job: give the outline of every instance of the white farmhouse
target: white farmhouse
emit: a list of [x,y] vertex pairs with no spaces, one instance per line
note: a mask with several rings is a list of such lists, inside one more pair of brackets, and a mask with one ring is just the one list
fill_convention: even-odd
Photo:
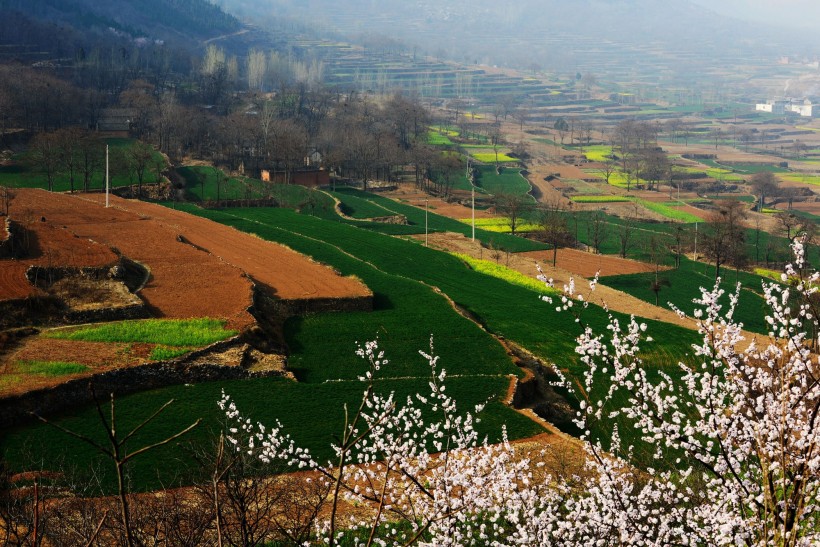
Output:
[[801,102],[795,102],[791,103],[787,109],[787,111],[795,112],[796,113],[803,117],[813,117],[814,113],[814,106],[809,99],[806,99]]
[[805,99],[801,100],[795,99],[771,99],[763,103],[757,103],[754,110],[770,113],[777,115],[782,115],[788,112],[795,113],[803,117],[813,117],[817,109],[810,99]]
[[781,115],[785,113],[786,107],[789,103],[788,101],[784,100],[767,100],[766,103],[760,103],[756,104],[755,111],[761,111]]

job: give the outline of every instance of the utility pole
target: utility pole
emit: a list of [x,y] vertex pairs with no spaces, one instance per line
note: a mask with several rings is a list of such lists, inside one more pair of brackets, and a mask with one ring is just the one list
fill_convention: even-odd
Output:
[[426,198],[425,201],[425,247],[428,247],[428,205],[429,199]]
[[474,186],[470,168],[470,161],[468,157],[467,164],[467,179],[471,186],[472,217],[472,242],[476,241],[475,240],[475,186]]
[[106,144],[106,190],[105,207],[108,208],[109,206],[109,146],[110,145]]

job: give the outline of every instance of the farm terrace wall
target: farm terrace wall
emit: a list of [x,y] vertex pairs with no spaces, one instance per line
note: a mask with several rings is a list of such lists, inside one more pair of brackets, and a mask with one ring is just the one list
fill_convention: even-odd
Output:
[[55,297],[49,295],[33,294],[28,297],[0,300],[0,329],[6,329],[47,322],[64,309],[61,301]]
[[98,398],[106,398],[110,393],[121,395],[179,384],[269,376],[289,376],[286,370],[273,370],[251,371],[241,366],[233,366],[215,363],[201,362],[209,352],[218,351],[243,344],[238,336],[215,344],[181,358],[107,371],[88,377],[73,379],[56,386],[32,391],[0,399],[0,428],[7,428],[36,419],[34,414],[47,416],[93,402],[95,393]]
[[283,320],[293,316],[303,315],[313,313],[363,311],[373,311],[373,295],[360,296],[343,298],[317,298],[295,299],[281,299],[270,296],[262,289],[256,289],[254,293],[254,309],[262,314],[274,316]]
[[112,308],[105,308],[78,310],[69,310],[63,314],[63,321],[70,324],[75,324],[99,322],[107,322],[150,318],[151,314],[143,302]]
[[48,267],[33,265],[26,270],[26,277],[30,283],[41,288],[47,288],[51,285],[65,278],[76,277],[80,277],[91,280],[100,280],[113,277],[111,273],[114,265],[109,265],[101,267]]

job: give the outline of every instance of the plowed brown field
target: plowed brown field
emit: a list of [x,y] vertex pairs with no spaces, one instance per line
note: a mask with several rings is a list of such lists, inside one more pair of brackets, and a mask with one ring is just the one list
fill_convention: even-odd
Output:
[[[11,218],[34,218],[26,226],[35,227],[40,253],[36,260],[54,265],[77,265],[81,262],[112,262],[117,259],[109,247],[115,247],[124,255],[150,268],[150,279],[139,293],[157,316],[173,318],[210,317],[227,319],[231,328],[244,328],[254,320],[246,310],[251,304],[251,277],[271,288],[278,297],[285,299],[362,297],[370,295],[370,291],[357,280],[341,277],[332,270],[286,248],[218,224],[156,205],[111,197],[111,208],[104,208],[104,197],[99,195],[76,196],[50,193],[39,190],[20,190],[12,203]],[[180,235],[199,247],[179,241]]]
[[[384,193],[385,196],[398,201],[405,202],[409,204],[424,209],[426,200],[430,212],[447,217],[457,219],[462,219],[471,218],[472,212],[471,208],[456,202],[448,202],[440,198],[431,196],[417,189],[414,185],[406,184],[401,184],[397,189]],[[485,210],[476,209],[475,214],[476,218],[491,218],[495,215]],[[470,197],[470,192],[460,191],[455,193],[460,200],[468,200]],[[482,195],[476,195],[477,199],[481,199]]]
[[37,292],[34,286],[27,281],[25,275],[28,265],[21,262],[8,260],[0,261],[0,300],[8,300],[24,298],[33,295]]
[[[599,271],[601,276],[640,273],[653,271],[653,266],[649,264],[616,256],[596,254],[575,249],[561,248],[557,250],[556,265],[562,269],[577,275],[591,278]],[[552,250],[518,253],[517,256],[541,263],[551,265],[553,254]]]
[[198,217],[150,203],[116,198],[112,203],[115,207],[144,216],[150,216],[150,220],[183,237],[193,245],[206,250],[222,262],[235,266],[275,292],[277,297],[288,300],[323,298],[339,298],[369,296],[371,292],[356,279],[339,276],[332,269],[314,262],[306,257],[281,245],[263,240],[232,228]]
[[49,213],[51,206],[31,200],[29,191],[18,191],[18,198],[13,199],[9,216],[26,231],[29,244],[29,252],[26,258],[20,260],[0,259],[0,300],[24,298],[38,292],[26,279],[25,272],[28,267],[33,265],[47,267],[97,267],[115,263],[118,257],[109,247],[88,239],[77,237],[61,223],[55,222]]

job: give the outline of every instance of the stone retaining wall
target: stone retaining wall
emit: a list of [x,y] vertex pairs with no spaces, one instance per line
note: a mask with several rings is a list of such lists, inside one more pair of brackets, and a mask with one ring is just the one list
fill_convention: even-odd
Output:
[[105,266],[95,267],[49,267],[32,265],[26,271],[26,277],[31,284],[43,288],[47,288],[54,283],[67,277],[81,277],[86,279],[101,280],[109,277],[111,269],[114,263]]
[[394,215],[379,217],[375,217],[368,219],[372,222],[382,223],[386,224],[403,225],[408,225],[409,223],[407,217],[404,215],[398,214]]
[[144,302],[137,304],[112,308],[105,308],[81,310],[69,310],[63,316],[63,322],[70,324],[75,324],[118,321],[138,319],[147,319],[152,317]]
[[373,311],[373,295],[344,298],[323,298],[301,299],[290,299],[286,300],[274,298],[264,295],[257,291],[254,305],[256,309],[264,310],[269,313],[273,313],[283,319],[294,316],[298,316],[313,313],[332,312]]
[[32,414],[47,416],[66,411],[92,402],[95,394],[100,401],[107,400],[110,393],[120,396],[126,394],[179,384],[269,376],[286,376],[284,371],[270,371],[252,372],[242,367],[217,364],[190,364],[193,359],[200,358],[209,352],[219,350],[241,342],[235,337],[229,340],[220,342],[176,360],[145,364],[103,372],[92,376],[70,380],[62,384],[0,399],[0,428],[15,426],[36,419]]

